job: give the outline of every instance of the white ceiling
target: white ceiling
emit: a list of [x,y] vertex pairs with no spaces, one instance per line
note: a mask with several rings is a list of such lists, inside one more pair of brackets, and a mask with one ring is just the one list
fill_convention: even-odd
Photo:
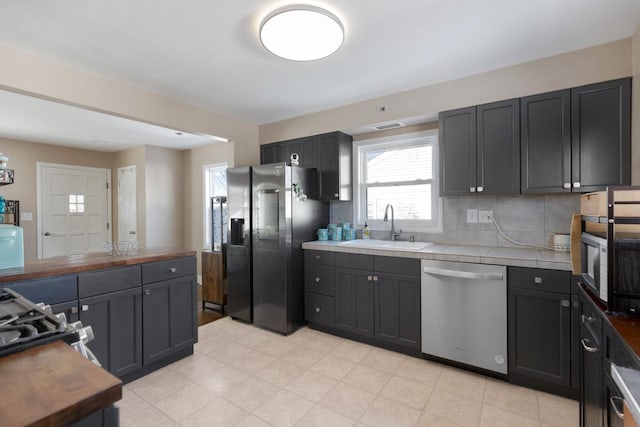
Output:
[[399,0],[305,1],[328,9],[342,19],[346,33],[345,43],[336,54],[321,60],[297,63],[280,59],[263,49],[257,37],[260,20],[273,9],[301,1],[129,0],[3,0],[0,4],[0,42],[31,51],[147,89],[258,124],[266,123],[386,95],[628,37],[640,26],[640,0]]

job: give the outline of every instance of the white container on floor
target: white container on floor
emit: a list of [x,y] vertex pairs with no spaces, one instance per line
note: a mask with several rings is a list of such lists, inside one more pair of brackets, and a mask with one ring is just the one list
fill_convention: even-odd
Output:
[[23,233],[23,229],[17,226],[5,224],[0,224],[0,269],[15,268],[19,268],[24,267],[24,254]]

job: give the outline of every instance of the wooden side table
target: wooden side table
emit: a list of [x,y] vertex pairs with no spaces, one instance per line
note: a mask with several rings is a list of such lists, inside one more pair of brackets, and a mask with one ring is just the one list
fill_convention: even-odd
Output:
[[224,264],[224,252],[216,251],[202,251],[202,304],[203,310],[212,307],[207,307],[207,303],[214,304],[219,306],[219,311],[224,313],[224,307],[227,301],[226,286],[226,272]]

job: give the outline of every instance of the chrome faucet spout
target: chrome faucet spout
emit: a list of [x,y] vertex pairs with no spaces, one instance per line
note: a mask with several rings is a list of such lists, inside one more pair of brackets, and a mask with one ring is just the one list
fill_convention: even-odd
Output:
[[394,219],[394,209],[391,203],[388,203],[386,206],[383,220],[384,222],[388,222],[388,212],[390,208],[391,210],[391,227],[389,235],[389,240],[396,240],[396,238],[399,234],[400,233],[395,230]]

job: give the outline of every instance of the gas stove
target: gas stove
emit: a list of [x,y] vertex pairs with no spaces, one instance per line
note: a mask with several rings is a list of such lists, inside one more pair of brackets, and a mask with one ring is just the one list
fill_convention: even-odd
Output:
[[83,327],[81,322],[68,323],[64,313],[53,314],[50,307],[41,303],[37,304],[25,298],[18,293],[8,288],[0,289],[0,357],[4,356],[57,340],[62,340],[66,342],[95,363],[100,364],[85,344],[93,339],[93,333],[90,326]]

